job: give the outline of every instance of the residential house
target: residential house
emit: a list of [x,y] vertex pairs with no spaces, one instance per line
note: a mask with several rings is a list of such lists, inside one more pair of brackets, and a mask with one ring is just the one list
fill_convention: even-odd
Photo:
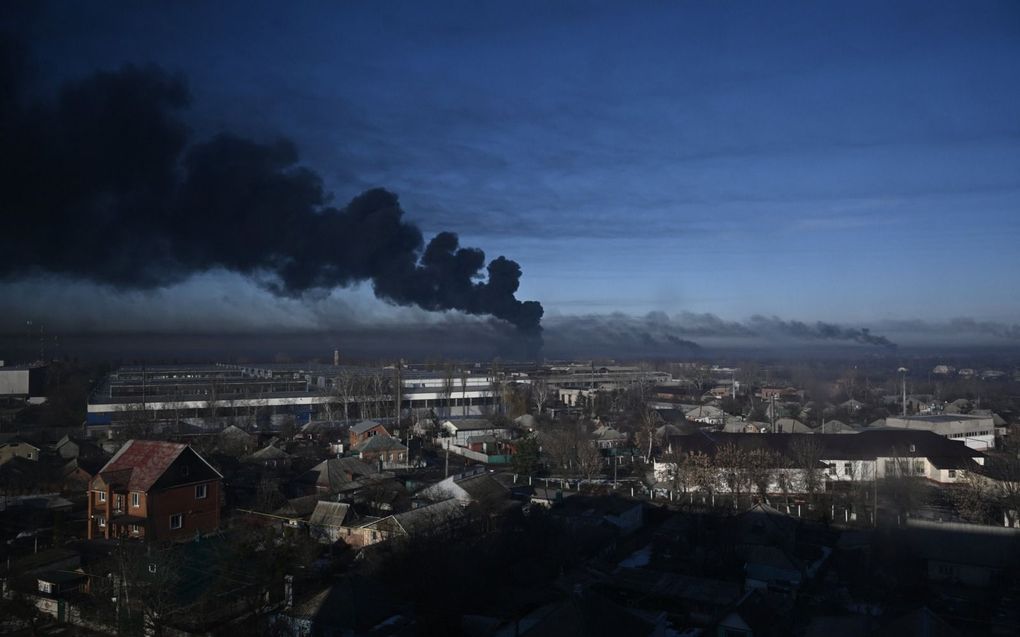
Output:
[[815,433],[816,430],[806,425],[797,419],[789,418],[779,418],[775,420],[775,433],[794,434],[808,434]]
[[308,522],[310,536],[321,543],[331,544],[341,539],[344,535],[344,524],[355,517],[349,503],[320,501],[317,502]]
[[688,421],[714,425],[724,425],[728,414],[719,407],[713,405],[699,405],[685,412],[685,416]]
[[270,468],[288,468],[291,464],[293,459],[291,455],[274,445],[269,445],[244,458],[243,462],[251,464],[255,464]]
[[511,439],[511,432],[508,426],[494,423],[485,419],[458,419],[444,421],[441,426],[443,431],[453,439],[453,444],[464,447],[468,446],[470,438],[483,435],[489,435],[501,439]]
[[75,458],[98,459],[106,459],[107,455],[100,447],[90,441],[79,439],[70,435],[65,435],[54,445],[54,450],[62,459],[69,460]]
[[387,435],[378,435],[367,438],[355,445],[352,450],[359,458],[367,463],[377,464],[381,468],[407,468],[408,464],[408,448],[398,440]]
[[373,437],[380,436],[390,437],[389,433],[383,425],[375,421],[368,420],[364,420],[350,427],[348,434],[348,441],[351,448]]
[[219,529],[222,475],[187,444],[146,440],[128,440],[89,483],[87,535],[89,539],[131,537],[153,541],[178,540],[215,532]]
[[421,491],[419,495],[424,498],[434,501],[443,501],[454,498],[464,504],[474,503],[495,504],[506,502],[510,495],[510,490],[483,469],[451,476]]
[[79,491],[87,490],[89,482],[97,475],[99,471],[105,464],[105,460],[97,458],[73,457],[64,464],[61,470],[65,486],[68,491]]
[[823,423],[820,429],[819,433],[836,434],[840,433],[849,434],[858,433],[859,429],[840,420],[833,419]]
[[594,432],[595,442],[600,449],[609,449],[616,448],[627,445],[629,439],[627,435],[607,425],[600,425]]
[[0,445],[0,465],[4,464],[14,458],[17,457],[33,461],[39,461],[41,448],[23,440],[11,440]]
[[372,520],[366,520],[344,526],[342,539],[349,545],[358,548],[393,539],[417,536],[437,536],[450,533],[464,522],[464,508],[462,503],[455,499],[440,502],[416,508],[409,511]]
[[312,494],[289,499],[279,508],[273,511],[272,515],[281,519],[287,526],[296,527],[308,521],[319,501],[319,494]]
[[608,524],[622,535],[629,535],[642,527],[644,522],[643,506],[641,502],[622,498],[617,496],[579,496],[564,499],[560,505],[551,509],[552,514],[573,524],[586,525],[595,525]]
[[240,456],[251,453],[257,446],[257,438],[246,431],[235,425],[229,425],[218,434],[218,446],[224,452],[234,456]]
[[357,458],[347,457],[343,458],[332,458],[319,463],[299,478],[299,482],[314,489],[317,494],[335,494],[358,480],[365,479],[375,480],[385,477],[390,477],[392,474],[381,474],[377,466],[365,462]]

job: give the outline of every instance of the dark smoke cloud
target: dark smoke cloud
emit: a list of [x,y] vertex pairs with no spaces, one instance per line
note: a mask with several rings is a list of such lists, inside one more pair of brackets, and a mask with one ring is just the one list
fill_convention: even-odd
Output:
[[115,72],[103,72],[61,87],[54,99],[28,102],[20,89],[23,75],[13,44],[0,41],[0,109],[4,154],[0,183],[0,202],[6,227],[0,235],[0,278],[12,279],[41,273],[92,281],[124,290],[153,289],[181,282],[198,273],[219,268],[247,275],[277,295],[294,297],[369,280],[377,296],[393,303],[497,317],[538,339],[543,308],[538,302],[516,299],[521,270],[517,263],[501,256],[487,263],[482,250],[460,246],[456,233],[440,232],[426,245],[418,227],[406,221],[396,195],[382,189],[369,190],[342,207],[333,207],[319,175],[301,166],[295,146],[286,140],[264,143],[227,134],[193,143],[181,115],[191,99],[184,79],[155,67],[127,67]]
[[885,337],[871,334],[868,328],[849,328],[819,321],[812,324],[796,321],[787,321],[774,317],[755,315],[748,322],[749,329],[762,336],[776,335],[805,340],[815,340],[844,341],[889,348],[896,348],[895,344]]
[[887,337],[872,335],[868,329],[845,327],[822,322],[810,324],[797,321],[785,321],[775,317],[754,316],[746,322],[727,321],[713,314],[684,312],[671,317],[664,312],[653,312],[643,316],[632,316],[620,313],[601,315],[563,316],[551,318],[546,321],[548,350],[559,348],[569,351],[582,350],[586,347],[602,350],[611,348],[616,351],[632,348],[646,353],[657,350],[659,354],[690,353],[700,350],[699,344],[689,339],[733,339],[767,341],[778,339],[843,342],[892,348],[896,347]]
[[916,336],[920,335],[949,338],[958,337],[990,337],[997,339],[1015,341],[1020,340],[1020,324],[1016,324],[979,320],[967,317],[960,317],[944,321],[930,322],[918,319],[910,320],[887,320],[882,323],[882,328],[892,332],[907,334]]

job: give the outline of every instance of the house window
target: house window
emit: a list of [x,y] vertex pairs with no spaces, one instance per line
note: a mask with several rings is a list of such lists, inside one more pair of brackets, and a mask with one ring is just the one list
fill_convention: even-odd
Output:
[[170,515],[170,529],[172,530],[181,529],[183,524],[183,514],[178,513]]
[[140,493],[131,493],[131,506],[135,508],[140,507]]
[[207,490],[208,484],[200,484],[195,487],[195,499],[205,499],[207,496]]
[[836,464],[834,463],[829,463],[828,468],[828,473],[831,477],[836,475]]
[[38,589],[40,592],[52,594],[53,592],[53,588],[52,583],[43,581],[44,580],[38,580]]
[[99,492],[98,493],[98,501],[101,502],[106,502],[106,493],[105,491],[101,491]]
[[914,460],[914,473],[920,475],[925,473],[925,462],[922,460]]
[[130,524],[130,533],[133,535],[139,535],[141,530],[141,529],[140,525],[136,524],[132,524],[131,526]]
[[848,462],[844,464],[844,475],[848,476],[852,475],[852,463]]
[[951,478],[956,478],[956,470],[954,469],[949,469],[948,472],[948,477]]
[[100,528],[105,528],[106,524],[106,520],[104,516],[102,515],[96,515],[97,526]]

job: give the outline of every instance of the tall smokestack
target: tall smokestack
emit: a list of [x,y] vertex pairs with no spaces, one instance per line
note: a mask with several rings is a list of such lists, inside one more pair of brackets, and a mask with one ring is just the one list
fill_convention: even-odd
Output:
[[338,367],[340,363],[340,357],[339,350],[335,349],[333,353],[333,365],[334,367]]

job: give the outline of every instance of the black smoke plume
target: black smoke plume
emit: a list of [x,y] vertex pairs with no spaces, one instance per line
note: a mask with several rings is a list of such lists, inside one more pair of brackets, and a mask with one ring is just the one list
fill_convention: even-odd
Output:
[[819,340],[846,341],[888,348],[897,348],[896,344],[885,337],[871,334],[868,328],[848,328],[819,321],[813,324],[809,324],[798,321],[787,321],[774,317],[755,315],[748,321],[748,327],[753,331],[762,335],[781,335],[806,340]]
[[728,321],[709,313],[684,312],[671,316],[663,312],[651,312],[642,316],[633,316],[620,313],[609,314],[553,317],[546,321],[548,348],[551,353],[583,351],[587,348],[595,348],[602,352],[631,350],[646,355],[652,352],[662,355],[695,353],[702,348],[690,339],[759,340],[788,340],[848,342],[896,349],[895,344],[885,337],[871,334],[867,328],[851,328],[820,322],[810,324],[757,315],[743,322]]
[[332,207],[319,175],[299,164],[295,146],[287,141],[264,143],[226,134],[198,143],[192,142],[181,115],[191,99],[184,79],[155,67],[126,67],[62,86],[54,99],[27,101],[19,87],[24,74],[10,42],[0,42],[0,110],[4,160],[0,174],[0,202],[5,226],[0,236],[0,279],[44,273],[92,281],[124,289],[150,289],[180,282],[199,272],[220,268],[250,277],[278,295],[295,296],[369,280],[379,297],[398,304],[495,316],[537,337],[544,308],[537,302],[516,299],[521,270],[517,263],[501,256],[487,263],[482,250],[460,246],[456,233],[440,232],[426,246],[420,228],[406,221],[396,195],[382,189],[368,190],[343,207]]

